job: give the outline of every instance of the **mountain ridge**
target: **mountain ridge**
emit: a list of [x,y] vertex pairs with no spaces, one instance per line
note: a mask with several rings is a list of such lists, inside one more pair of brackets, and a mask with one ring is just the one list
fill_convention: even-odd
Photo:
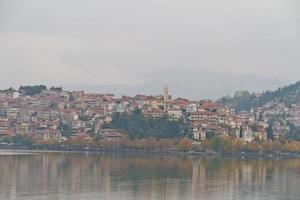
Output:
[[146,94],[151,95],[162,94],[163,87],[167,84],[174,98],[179,97],[188,98],[194,100],[207,99],[211,99],[215,100],[223,96],[232,95],[237,91],[242,90],[250,90],[253,92],[261,92],[278,88],[280,85],[287,84],[286,82],[280,80],[269,78],[254,74],[239,74],[219,73],[208,71],[204,71],[181,69],[177,70],[167,71],[163,71],[160,73],[155,72],[151,74],[149,74],[147,79],[143,84],[129,85],[104,85],[74,84],[64,85],[64,88],[71,90],[84,90],[89,92],[112,93],[117,96],[126,95]]

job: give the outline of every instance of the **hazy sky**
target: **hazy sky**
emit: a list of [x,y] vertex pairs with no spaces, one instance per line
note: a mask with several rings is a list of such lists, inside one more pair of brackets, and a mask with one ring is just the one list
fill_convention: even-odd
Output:
[[81,83],[97,85],[108,84],[139,84],[151,79],[148,74],[162,70],[176,68],[188,68],[230,73],[252,73],[288,81],[295,81],[300,79],[300,0],[105,0],[0,0],[0,89],[11,85],[16,86],[23,84],[43,83],[53,85]]

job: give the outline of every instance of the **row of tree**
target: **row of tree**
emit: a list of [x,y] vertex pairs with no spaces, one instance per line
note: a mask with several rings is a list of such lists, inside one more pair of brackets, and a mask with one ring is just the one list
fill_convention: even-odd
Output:
[[107,139],[93,140],[88,139],[82,136],[78,135],[78,136],[70,138],[70,139],[62,144],[59,144],[58,140],[50,140],[46,141],[40,140],[34,142],[34,144],[41,145],[49,146],[53,146],[66,145],[72,147],[84,148],[87,147],[91,148],[110,149],[125,149],[146,150],[177,150],[188,151],[192,149],[193,145],[192,140],[186,138],[180,139],[182,140],[165,138],[157,139],[153,137],[140,139],[131,139],[126,136],[120,140],[111,140]]
[[278,153],[283,152],[296,153],[300,153],[300,142],[296,141],[289,141],[282,139],[274,141],[265,141],[267,142],[255,141],[245,143],[238,139],[234,138],[221,136],[212,138],[201,142],[200,144],[193,144],[192,140],[186,137],[180,139],[172,138],[174,139],[164,138],[157,139],[153,137],[137,139],[132,139],[126,136],[120,140],[111,140],[103,138],[104,139],[94,140],[88,139],[80,135],[71,138],[67,141],[61,144],[58,140],[52,139],[46,141],[42,140],[35,140],[31,137],[23,135],[14,135],[16,136],[2,138],[1,142],[12,143],[25,146],[39,145],[42,146],[53,146],[60,147],[65,146],[81,148],[98,148],[104,150],[110,149],[111,150],[121,149],[144,150],[160,150],[171,151],[169,150],[188,151],[192,150],[197,151],[213,151],[221,153],[239,153],[243,152],[250,153]]
[[12,143],[16,145],[29,146],[31,146],[33,144],[33,140],[31,136],[25,135],[13,135],[15,136],[11,136],[3,137],[1,140],[1,142],[8,143],[8,144]]
[[[26,95],[33,96],[40,93],[44,90],[47,90],[47,87],[44,85],[23,85],[25,86],[20,86],[18,90],[19,91],[23,92]],[[62,91],[62,87],[50,87],[50,90],[61,91]],[[13,88],[11,87],[5,90],[1,90],[4,92],[10,92],[17,91]]]
[[206,140],[202,142],[201,147],[203,150],[213,150],[217,152],[224,153],[238,153],[242,152],[255,153],[276,153],[283,152],[300,153],[300,142],[296,141],[288,141],[283,139],[270,141],[261,142],[259,141],[254,141],[246,143],[245,143],[239,139],[228,137],[223,137],[219,136],[221,137],[215,137],[209,140]]

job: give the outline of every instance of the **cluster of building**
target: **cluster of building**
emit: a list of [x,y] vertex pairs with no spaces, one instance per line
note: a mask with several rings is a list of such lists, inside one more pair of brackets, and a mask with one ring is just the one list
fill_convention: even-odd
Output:
[[287,137],[291,132],[291,130],[293,126],[295,130],[300,130],[300,104],[293,104],[288,106],[281,102],[271,101],[264,105],[264,106],[254,109],[249,113],[252,120],[262,120],[270,123],[271,125],[272,133],[275,139],[277,139],[281,137]]
[[[166,86],[162,95],[153,96],[141,95],[137,95],[133,97],[125,96],[118,98],[111,94],[103,94],[85,93],[82,91],[75,91],[71,92],[59,90],[44,90],[40,93],[33,96],[28,96],[22,91],[0,91],[0,137],[16,135],[16,134],[29,135],[41,140],[57,139],[61,141],[68,140],[63,135],[64,131],[68,131],[74,135],[80,135],[88,137],[91,135],[98,135],[112,139],[119,138],[124,134],[116,130],[104,129],[103,124],[110,122],[114,113],[129,113],[136,109],[140,109],[145,116],[150,117],[159,117],[166,116],[173,120],[183,120],[188,126],[193,134],[193,138],[200,141],[215,136],[220,135],[231,136],[239,138],[246,142],[256,139],[261,140],[266,140],[268,124],[266,119],[270,114],[270,112],[281,112],[281,110],[272,109],[265,107],[249,112],[241,112],[237,115],[233,108],[222,106],[210,100],[196,101],[191,101],[187,99],[181,98],[172,99]],[[300,107],[288,108],[280,108],[289,113],[292,121],[296,124],[300,124]],[[283,129],[281,121],[279,125],[274,122],[274,130]],[[262,112],[264,120],[259,119]]]
[[[195,140],[203,140],[216,136],[230,136],[238,138],[245,142],[250,142],[255,139],[266,141],[267,139],[267,133],[268,123],[261,121],[251,119],[248,114],[243,113],[236,114],[233,108],[221,106],[210,101],[204,101],[199,104],[192,112],[188,113],[188,117],[189,125],[192,129],[193,135]],[[197,105],[196,103],[193,104]]]

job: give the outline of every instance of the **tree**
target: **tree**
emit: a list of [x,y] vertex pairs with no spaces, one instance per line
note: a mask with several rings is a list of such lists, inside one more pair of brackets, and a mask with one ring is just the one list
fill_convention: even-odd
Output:
[[152,137],[148,138],[147,137],[145,144],[144,145],[146,146],[143,146],[147,149],[153,149],[151,150],[158,148],[158,143],[156,139]]
[[171,139],[167,139],[163,138],[161,139],[159,139],[158,144],[158,145],[161,150],[166,149],[164,150],[169,150],[173,148],[174,144],[174,143]]
[[209,140],[205,140],[201,142],[201,147],[204,149],[202,150],[207,150],[211,148],[211,145]]
[[273,123],[275,122],[270,121],[267,129],[267,138],[270,139],[274,139],[273,130]]
[[249,152],[259,152],[260,151],[260,147],[259,144],[258,144],[255,142],[250,142],[245,145],[245,150]]
[[120,147],[127,148],[133,148],[135,147],[134,142],[135,141],[132,141],[126,134],[122,139],[121,137],[120,144],[119,142]]
[[103,149],[109,149],[113,148],[113,149],[119,146],[118,145],[116,142],[115,142],[111,140],[105,138],[100,140],[99,140],[96,145]]
[[275,146],[273,142],[272,142],[267,141],[263,143],[262,146],[263,151],[267,153],[271,153],[274,152]]
[[243,91],[237,91],[234,96],[234,98],[239,99],[248,99],[251,95],[249,91],[245,90]]
[[242,141],[240,139],[236,139],[234,140],[233,140],[232,144],[234,151],[239,152],[243,149],[244,145]]
[[230,137],[222,136],[216,136],[211,139],[210,144],[212,149],[218,152],[226,153],[230,153],[234,151],[234,149],[232,143],[232,139]]
[[71,127],[67,124],[65,124],[61,123],[59,127],[60,131],[62,134],[62,136],[69,137],[73,135],[73,132]]
[[193,145],[192,142],[193,141],[189,139],[185,137],[185,139],[184,137],[181,141],[180,139],[179,145],[178,145],[180,149],[184,151],[188,151],[192,149]]
[[221,151],[221,144],[222,146],[221,141],[219,137],[213,137],[210,142],[212,149],[216,151]]
[[90,145],[92,145],[92,141],[87,140],[84,135],[76,135],[78,136],[74,136],[69,139],[67,143],[71,146],[80,147],[84,147]]
[[182,121],[183,120],[177,121],[173,121],[165,117],[160,117],[154,118],[150,117],[146,117],[142,114],[140,110],[134,110],[131,114],[125,113],[126,114],[115,113],[112,118],[112,122],[109,124],[107,124],[107,127],[117,129],[128,133],[131,139],[140,139],[145,138],[154,137],[158,139],[163,138],[169,138],[184,137],[189,133],[188,129],[187,124]]
[[10,87],[9,88],[4,90],[0,90],[2,92],[12,92],[16,91],[14,88]]
[[62,87],[54,87],[54,86],[49,89],[51,90],[58,91],[62,91]]
[[263,113],[261,111],[259,114],[258,121],[263,121]]
[[275,152],[281,152],[283,149],[283,147],[280,141],[273,141],[273,147]]
[[38,140],[34,143],[40,145],[54,146],[58,146],[59,145],[59,141],[56,139],[51,139],[47,140]]
[[289,139],[294,140],[300,141],[300,131],[294,124],[290,124],[290,132],[288,136]]
[[300,152],[300,143],[296,141],[291,141],[293,142],[286,142],[283,146],[283,150],[286,152],[295,152],[293,153],[297,152]]
[[1,141],[4,142],[8,143],[12,143],[21,145],[26,146],[30,146],[32,145],[34,141],[32,137],[28,135],[21,135],[19,134],[17,135],[4,137]]
[[225,153],[229,153],[233,152],[234,148],[233,150],[233,144],[232,146],[231,139],[228,137],[221,137],[222,147],[222,151]]
[[44,85],[35,85],[33,86],[22,86],[19,88],[19,92],[20,91],[24,92],[25,95],[33,96],[40,93],[44,90],[47,90],[47,87]]

